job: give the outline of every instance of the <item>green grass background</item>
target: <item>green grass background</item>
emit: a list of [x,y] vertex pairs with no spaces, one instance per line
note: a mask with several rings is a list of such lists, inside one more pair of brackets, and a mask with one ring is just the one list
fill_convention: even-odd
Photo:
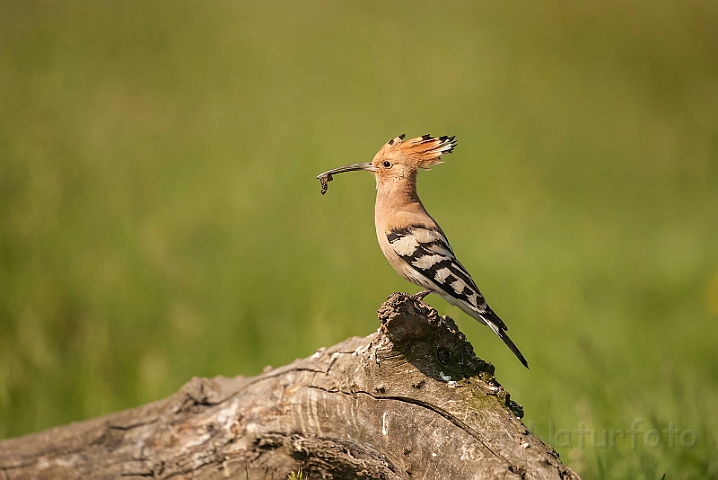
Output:
[[[441,167],[420,175],[421,197],[532,365],[526,371],[492,332],[435,297],[428,301],[457,320],[480,356],[496,364],[498,379],[526,409],[525,421],[585,478],[717,478],[718,467],[718,3],[709,1],[465,2],[172,2],[1,1],[0,21],[0,439],[143,404],[171,394],[194,375],[256,375],[267,363],[277,366],[354,335],[365,335],[377,329],[376,309],[392,291],[418,291],[394,273],[378,249],[373,227],[374,180],[366,173],[339,175],[322,198],[315,175],[332,167],[369,160],[383,143],[399,133],[457,135],[459,146]],[[649,435],[617,437],[615,446],[600,447],[602,431],[628,430],[638,420],[641,430],[659,429],[660,445]],[[695,441],[688,448],[661,432],[672,424]],[[567,445],[566,433],[582,427],[598,433]]]

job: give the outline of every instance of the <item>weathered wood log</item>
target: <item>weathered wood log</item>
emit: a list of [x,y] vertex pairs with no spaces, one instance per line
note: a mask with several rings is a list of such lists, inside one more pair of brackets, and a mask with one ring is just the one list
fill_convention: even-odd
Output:
[[494,366],[476,357],[471,346],[449,317],[440,317],[434,309],[402,292],[392,295],[379,309],[380,331],[363,338],[352,338],[306,358],[251,378],[194,378],[172,397],[145,406],[0,442],[0,479],[152,478],[245,479],[286,479],[289,472],[301,470],[312,480],[369,478],[386,479],[579,479],[574,472],[562,465],[556,453],[530,433],[521,422],[522,410],[494,378]]

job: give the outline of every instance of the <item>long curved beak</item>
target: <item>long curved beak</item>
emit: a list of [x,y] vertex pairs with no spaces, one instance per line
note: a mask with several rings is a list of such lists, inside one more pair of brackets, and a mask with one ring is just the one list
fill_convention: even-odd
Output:
[[364,170],[365,171],[376,172],[376,167],[373,166],[372,163],[361,163],[357,164],[353,164],[340,167],[333,169],[323,173],[316,178],[323,176],[328,175],[330,176],[334,174],[347,172],[352,171]]
[[362,171],[376,172],[377,170],[372,163],[360,163],[358,164],[353,164],[340,167],[327,171],[317,176],[321,183],[321,193],[324,194],[326,193],[328,187],[327,183],[333,180],[332,175],[346,172],[364,170]]

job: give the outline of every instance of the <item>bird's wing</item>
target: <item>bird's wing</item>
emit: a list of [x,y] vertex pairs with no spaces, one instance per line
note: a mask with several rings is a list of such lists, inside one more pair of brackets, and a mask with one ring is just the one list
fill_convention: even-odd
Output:
[[470,275],[456,258],[450,245],[442,231],[437,227],[422,225],[414,225],[407,227],[394,229],[387,233],[387,239],[395,253],[413,269],[436,285],[437,289],[454,298],[465,303],[485,319],[493,323],[501,330],[507,330],[506,325],[490,308]]
[[393,229],[387,233],[387,240],[396,254],[413,269],[432,283],[441,291],[462,303],[482,318],[485,322],[504,342],[527,369],[528,363],[506,332],[508,328],[498,315],[490,308],[470,275],[456,258],[447,239],[438,226],[416,225]]

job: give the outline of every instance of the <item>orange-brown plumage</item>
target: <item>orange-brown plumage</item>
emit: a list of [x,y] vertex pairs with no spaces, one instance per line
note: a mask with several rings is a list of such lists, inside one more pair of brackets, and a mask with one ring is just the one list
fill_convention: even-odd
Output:
[[382,146],[372,162],[375,167],[379,167],[382,161],[387,160],[401,163],[401,164],[414,169],[424,169],[429,170],[431,166],[442,163],[441,156],[445,154],[451,153],[456,145],[455,137],[441,136],[443,137],[433,137],[428,134],[422,136],[403,141],[404,135],[397,136]]

